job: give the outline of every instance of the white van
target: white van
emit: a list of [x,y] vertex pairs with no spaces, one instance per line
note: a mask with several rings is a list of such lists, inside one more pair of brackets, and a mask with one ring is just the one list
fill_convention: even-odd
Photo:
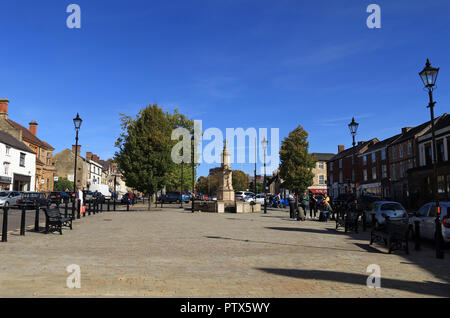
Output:
[[90,184],[89,190],[93,192],[97,191],[104,195],[105,197],[105,199],[111,199],[111,193],[109,190],[109,189],[108,185],[100,184],[92,184],[91,186]]

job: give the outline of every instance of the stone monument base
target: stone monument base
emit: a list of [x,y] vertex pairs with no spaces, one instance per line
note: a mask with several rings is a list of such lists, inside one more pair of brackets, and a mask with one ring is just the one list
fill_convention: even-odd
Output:
[[194,201],[194,211],[206,212],[217,213],[254,213],[261,212],[261,204],[251,204],[246,202],[240,201]]

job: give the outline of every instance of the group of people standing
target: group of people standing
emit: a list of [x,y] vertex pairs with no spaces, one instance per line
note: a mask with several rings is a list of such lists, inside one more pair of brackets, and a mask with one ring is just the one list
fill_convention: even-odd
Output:
[[331,212],[332,214],[333,210],[330,204],[330,199],[328,195],[309,194],[308,191],[304,191],[304,192],[299,199],[300,205],[302,208],[306,217],[308,210],[309,210],[311,219],[316,218],[319,210]]

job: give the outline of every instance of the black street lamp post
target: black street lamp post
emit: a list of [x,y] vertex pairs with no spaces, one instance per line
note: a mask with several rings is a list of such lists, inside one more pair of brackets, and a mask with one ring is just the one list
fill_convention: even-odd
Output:
[[[77,115],[73,120],[74,125],[76,133],[75,155],[74,170],[74,192],[75,196],[74,200],[75,200],[79,201],[76,199],[77,187],[77,165],[78,149],[79,131],[81,127],[82,121],[81,117],[80,119],[78,112]],[[80,219],[80,214],[78,214],[76,218]],[[74,220],[75,216],[75,215],[71,216]]]
[[262,144],[264,152],[264,182],[263,180],[264,188],[264,212],[266,215],[267,211],[267,193],[266,174],[266,153],[268,142],[266,138],[264,138],[262,142]]
[[183,208],[183,187],[184,177],[183,173],[184,167],[184,163],[182,160],[181,165],[181,175],[180,192],[180,208]]
[[[353,144],[353,149],[356,145],[356,136],[359,125],[355,120],[353,116],[351,123],[348,126],[353,139],[352,146]],[[354,149],[352,157],[352,178],[351,178],[354,184],[354,190],[355,200],[356,198],[356,191],[355,168],[356,164],[355,153],[355,149]]]
[[194,133],[191,138],[191,149],[192,153],[191,156],[192,174],[192,196],[191,194],[192,205],[191,209],[192,213],[194,213],[194,209],[195,191],[195,164],[194,143],[195,139],[194,138]]
[[442,231],[440,217],[440,209],[439,200],[437,194],[437,156],[438,158],[435,135],[434,119],[434,107],[436,103],[433,99],[433,91],[435,87],[436,82],[439,71],[439,68],[432,68],[429,59],[427,59],[426,66],[419,74],[422,80],[425,87],[428,91],[429,99],[429,103],[427,107],[430,109],[431,121],[432,144],[433,154],[432,158],[433,162],[433,197],[436,204],[436,217],[435,221],[436,227],[436,238],[435,236],[436,244],[436,257],[440,259],[444,259],[444,254],[442,246]]

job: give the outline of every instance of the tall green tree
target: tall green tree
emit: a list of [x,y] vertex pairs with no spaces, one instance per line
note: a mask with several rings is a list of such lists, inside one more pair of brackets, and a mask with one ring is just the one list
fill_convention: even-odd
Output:
[[73,182],[65,178],[59,178],[57,182],[56,180],[54,183],[54,191],[59,191],[63,192],[67,190],[65,189],[69,189],[69,191],[73,191],[74,186]]
[[290,135],[284,139],[280,151],[280,159],[281,163],[280,168],[280,177],[285,180],[286,187],[298,194],[302,192],[312,185],[314,176],[312,170],[315,166],[315,159],[308,153],[309,143],[307,140],[308,134],[301,125],[288,134]]
[[234,170],[232,174],[232,181],[233,189],[236,191],[244,191],[248,189],[249,187],[248,176],[245,172],[238,170]]
[[171,140],[172,124],[171,118],[157,105],[150,105],[140,111],[135,118],[126,115],[122,115],[121,120],[122,132],[116,143],[119,150],[115,155],[114,159],[118,164],[120,168],[127,185],[141,192],[146,194],[150,197],[165,186],[168,175],[175,166],[171,158],[171,150],[175,142]]
[[[165,185],[167,190],[172,191],[179,191],[182,186],[183,191],[192,190],[192,184],[196,179],[196,169],[199,164],[194,164],[194,171],[192,171],[192,166],[191,162],[186,162],[180,163],[174,165],[168,173],[167,176]],[[194,131],[194,121],[190,119],[186,116],[180,113],[178,109],[175,109],[173,113],[166,112],[167,117],[173,130],[179,128],[183,128],[187,129],[190,133],[192,135]],[[180,150],[180,155],[182,155],[182,150]],[[196,145],[193,146],[195,147],[198,145],[198,140]]]

